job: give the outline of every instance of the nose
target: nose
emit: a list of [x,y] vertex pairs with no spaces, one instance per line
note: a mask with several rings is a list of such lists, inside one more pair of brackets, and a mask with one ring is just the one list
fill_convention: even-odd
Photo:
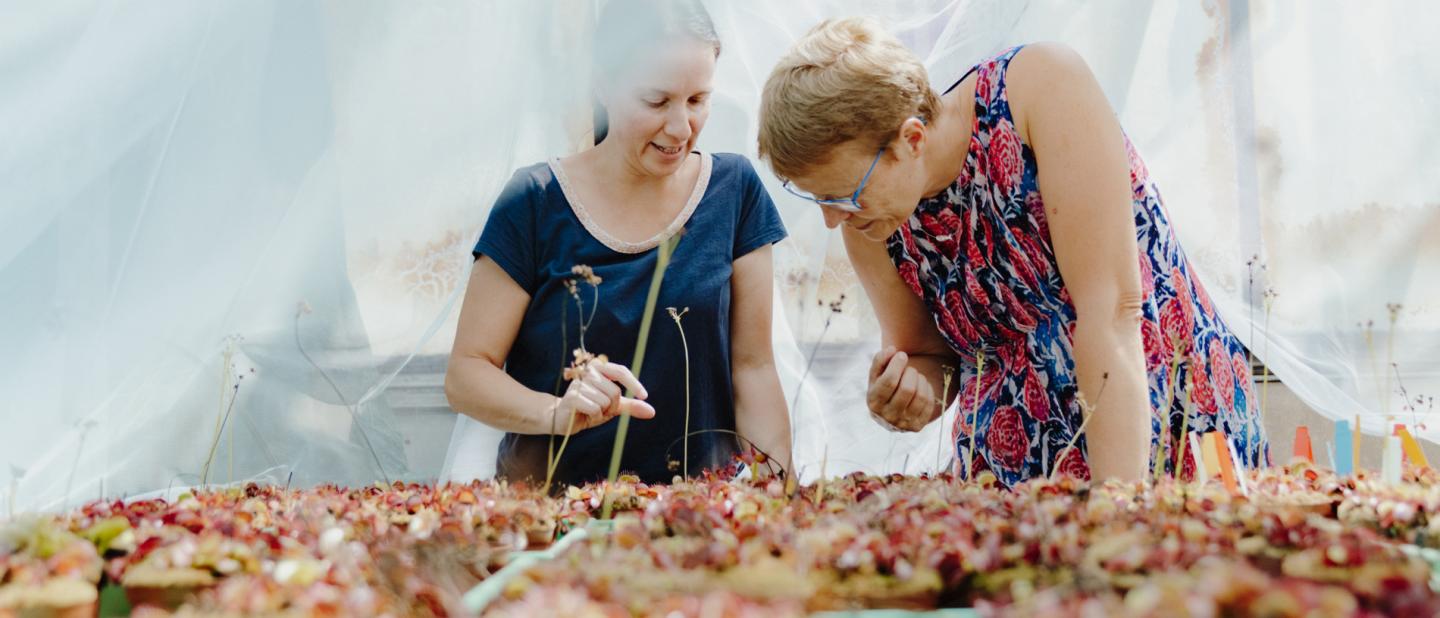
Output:
[[692,135],[692,120],[690,111],[685,105],[677,106],[667,115],[664,130],[667,136],[671,137],[683,143],[688,141]]
[[834,229],[851,217],[851,213],[846,212],[823,206],[821,207],[826,227],[830,229]]

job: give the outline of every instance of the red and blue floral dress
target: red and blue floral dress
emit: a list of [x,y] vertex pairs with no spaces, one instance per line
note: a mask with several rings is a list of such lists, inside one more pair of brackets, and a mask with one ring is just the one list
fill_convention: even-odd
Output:
[[[958,373],[959,415],[953,433],[959,467],[992,472],[1005,486],[1050,473],[1058,464],[1060,473],[1089,478],[1084,435],[1061,463],[1056,460],[1082,424],[1073,346],[1076,313],[1058,269],[1037,180],[1036,158],[1013,124],[1004,75],[1019,46],[976,66],[975,124],[962,175],[942,193],[921,202],[912,216],[887,241],[887,250],[902,279],[924,300],[942,336],[963,361]],[[1184,417],[1189,416],[1188,432],[1224,431],[1247,468],[1268,464],[1269,456],[1245,348],[1219,317],[1174,235],[1157,187],[1127,136],[1134,217],[1144,298],[1142,330],[1152,425],[1152,460],[1164,441],[1167,472],[1172,469]],[[1102,393],[1088,401],[1102,414],[1106,408]],[[1189,476],[1194,461],[1187,450],[1182,476]]]

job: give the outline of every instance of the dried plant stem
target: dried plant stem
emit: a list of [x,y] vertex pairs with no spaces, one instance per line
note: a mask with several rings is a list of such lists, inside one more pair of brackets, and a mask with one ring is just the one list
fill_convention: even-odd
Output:
[[828,441],[822,451],[822,459],[820,473],[815,500],[817,506],[823,501],[825,493],[828,461]]
[[806,380],[812,368],[820,346],[830,326],[834,314],[830,313],[827,317],[820,334],[813,346],[801,377],[797,384],[796,393],[790,409],[794,410],[798,408],[798,404]]
[[[632,370],[637,377],[641,374],[649,332],[661,285],[672,254],[680,239],[678,234],[661,242],[657,249],[657,261],[642,315]],[[607,477],[602,519],[610,519],[613,505],[613,497],[609,492],[609,487],[613,485],[617,479],[630,419],[630,415],[621,415],[618,421],[617,430]],[[634,395],[627,390],[626,396]]]
[[1188,409],[1182,403],[1182,421],[1178,453],[1174,464],[1173,477],[1179,480],[1181,476],[1188,445],[1189,419],[1190,414]]
[[[1161,422],[1162,432],[1156,448],[1156,455],[1152,475],[1157,480],[1163,473],[1163,465],[1166,459],[1168,440],[1171,436],[1170,429],[1170,417],[1179,378],[1178,372],[1182,357],[1180,350],[1181,341],[1177,338],[1172,338],[1172,357],[1168,374],[1170,378]],[[1184,414],[1183,424],[1188,430],[1188,414]],[[1191,373],[1200,368],[1190,367]],[[1176,474],[1178,478],[1178,467]]]
[[966,449],[964,467],[966,471],[964,478],[967,483],[973,479],[974,458],[978,449],[974,443],[976,430],[975,424],[978,418],[978,409],[980,405],[980,391],[983,380],[985,361],[984,351],[980,348],[976,354],[977,374],[976,372],[974,395],[969,417],[967,440],[968,445]]
[[[234,341],[232,338],[227,344],[223,357],[222,368],[222,382],[220,404],[217,408],[217,422],[216,431],[219,436],[220,420],[219,408],[223,407],[224,395],[229,385],[232,368],[232,361],[234,349]],[[227,480],[233,483],[234,455],[234,432],[231,432],[228,439],[228,449]]]
[[[559,463],[570,438],[573,435],[576,416],[576,412],[571,410],[568,421],[567,427],[558,449],[553,454],[553,456],[547,464],[547,468],[546,479],[541,493],[548,495],[553,479],[554,474],[558,468]],[[552,409],[552,422],[551,433],[553,446],[553,436],[555,432],[555,428],[554,424],[557,416],[554,412],[558,409],[558,400],[555,408]]]
[[[579,322],[579,354],[588,354],[584,341],[584,336],[594,318],[598,305],[598,287],[601,280],[588,265],[576,265],[571,271],[574,276],[566,281],[566,285],[577,306],[577,318]],[[551,427],[547,449],[547,470],[543,493],[547,493],[553,481],[553,476],[574,429],[576,411],[572,410],[567,423],[567,428],[558,450],[555,448],[556,408],[551,409]],[[562,347],[561,371],[557,375],[553,393],[557,397],[563,397],[561,390],[569,363],[565,357],[569,351],[568,340],[568,318],[567,313],[568,303],[561,302]],[[592,288],[592,307],[589,317],[585,317],[583,305],[575,283],[577,278],[585,280]]]
[[[1401,307],[1399,304],[1391,303],[1387,307],[1389,317],[1387,335],[1386,362],[1387,366],[1394,366],[1394,345],[1395,333]],[[1387,415],[1391,414],[1390,399],[1393,386],[1391,382],[1391,372],[1386,372],[1385,385],[1382,413]]]
[[1363,332],[1367,353],[1372,369],[1372,376],[1375,381],[1375,386],[1377,390],[1377,401],[1380,405],[1379,411],[1383,414],[1385,408],[1384,393],[1381,380],[1381,372],[1375,356],[1373,330],[1373,320],[1366,322]]
[[[1267,409],[1269,376],[1268,362],[1262,364],[1261,396],[1260,409],[1260,416],[1263,420]],[[1268,351],[1270,338],[1269,333],[1269,323],[1275,296],[1273,292],[1267,292],[1264,303],[1266,340],[1265,341],[1265,355],[1268,360],[1269,357]]]
[[937,471],[942,465],[941,460],[947,453],[947,449],[944,447],[946,435],[943,419],[947,405],[949,401],[949,391],[955,370],[954,366],[948,365],[942,365],[943,376],[941,401],[940,402],[940,415],[941,421],[939,429],[937,433]]
[[[226,396],[230,392],[232,363],[236,338],[232,336],[226,338],[226,344],[222,354],[222,364],[221,369],[222,377],[217,405],[217,414],[215,418],[215,424],[212,436],[212,444],[216,444],[220,438],[222,425],[227,414],[227,407]],[[209,466],[214,454],[215,447],[213,446],[207,458],[202,476],[208,475]],[[233,475],[233,441],[231,447],[232,477]]]
[[238,398],[239,383],[232,386],[232,393],[229,404],[222,418],[220,429],[213,438],[206,461],[202,469],[201,482],[202,485],[208,484],[208,473],[221,437],[235,403]]
[[[1069,452],[1073,449],[1079,438],[1085,431],[1094,415],[1094,406],[1088,402],[1082,393],[1078,393],[1077,398],[1082,414],[1082,422],[1067,444],[1060,452],[1049,474],[1049,480],[1053,481]],[[1103,397],[1108,381],[1108,372],[1102,375],[1102,384],[1097,395],[1097,404]]]
[[[564,383],[564,373],[569,364],[568,330],[567,317],[568,304],[562,300],[561,305],[562,312],[560,320],[562,335],[561,357],[560,368],[557,372],[552,394],[558,398],[563,396],[561,389]],[[551,422],[551,431],[548,438],[547,451],[547,476],[545,486],[547,491],[552,479],[553,471],[556,467],[557,457],[555,443],[555,417],[554,410],[552,407]]]

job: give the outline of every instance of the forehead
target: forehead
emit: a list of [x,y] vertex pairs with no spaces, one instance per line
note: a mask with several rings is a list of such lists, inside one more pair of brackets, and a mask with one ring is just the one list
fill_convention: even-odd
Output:
[[634,62],[628,67],[622,78],[638,89],[671,93],[706,91],[710,90],[716,62],[714,47],[709,44],[690,37],[669,37],[657,41],[638,53]]

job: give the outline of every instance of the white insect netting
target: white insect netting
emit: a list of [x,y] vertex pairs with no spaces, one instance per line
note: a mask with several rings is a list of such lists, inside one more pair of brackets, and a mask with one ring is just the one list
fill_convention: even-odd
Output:
[[[8,509],[61,509],[93,498],[257,478],[299,485],[484,476],[492,472],[497,433],[446,411],[439,387],[476,236],[501,185],[514,168],[584,147],[590,133],[589,49],[596,1],[394,3],[82,0],[12,3],[0,9],[0,453],[0,490]],[[1272,370],[1309,405],[1334,419],[1364,414],[1367,430],[1380,431],[1388,414],[1409,420],[1414,398],[1439,392],[1436,281],[1440,279],[1440,125],[1431,121],[1440,95],[1440,9],[1431,3],[1247,2],[898,1],[889,3],[717,0],[707,3],[725,44],[701,149],[753,154],[758,92],[775,61],[795,39],[823,17],[878,13],[929,65],[933,83],[942,89],[980,59],[1014,44],[1039,40],[1067,42],[1086,58],[1161,187],[1182,242],[1225,317]],[[875,425],[863,408],[864,373],[878,344],[876,324],[839,246],[813,206],[792,199],[758,163],[792,235],[776,249],[776,347],[794,425],[797,464],[807,478],[851,471],[930,471],[948,461],[947,418],[918,434],[891,434]],[[826,307],[844,295],[840,314]]]

